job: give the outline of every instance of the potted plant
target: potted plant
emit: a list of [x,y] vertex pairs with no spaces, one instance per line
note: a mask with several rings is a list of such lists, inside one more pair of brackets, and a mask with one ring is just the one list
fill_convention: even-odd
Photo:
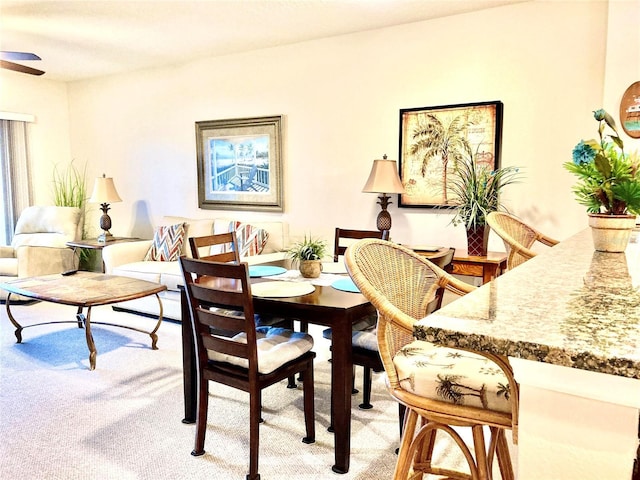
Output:
[[585,141],[581,140],[572,151],[573,161],[563,163],[564,168],[578,176],[579,182],[572,188],[579,203],[587,207],[589,218],[589,224],[592,228],[595,249],[599,251],[612,252],[623,252],[626,248],[632,231],[635,225],[636,215],[640,214],[640,182],[639,159],[637,153],[626,154],[614,120],[605,110],[600,109],[593,112],[598,125],[599,141],[593,139]]
[[451,177],[449,188],[454,197],[453,201],[457,206],[457,210],[451,222],[454,225],[464,224],[467,233],[468,251],[469,255],[483,256],[487,254],[488,235],[490,230],[486,225],[486,216],[491,212],[501,210],[506,211],[500,201],[500,194],[503,188],[510,184],[519,182],[519,168],[511,166],[493,170],[485,164],[479,165],[476,159],[476,155],[468,147],[455,165],[454,173]]
[[[82,213],[82,239],[87,238],[87,232],[85,219],[86,215],[86,205],[88,197],[86,187],[86,164],[82,171],[79,171],[71,161],[64,171],[58,170],[58,166],[54,164],[53,175],[53,185],[54,205],[59,206],[77,207],[81,209]],[[98,271],[102,269],[98,264],[98,250],[80,249],[79,258],[79,268],[83,270]]]
[[290,247],[288,251],[288,255],[291,259],[293,264],[298,264],[302,276],[306,278],[315,278],[319,277],[322,270],[321,260],[327,254],[327,244],[324,240],[316,239],[310,236],[308,237],[305,235],[304,239]]

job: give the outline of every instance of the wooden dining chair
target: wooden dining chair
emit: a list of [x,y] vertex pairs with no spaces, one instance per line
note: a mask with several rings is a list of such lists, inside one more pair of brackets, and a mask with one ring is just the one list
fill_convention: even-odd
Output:
[[556,245],[558,241],[541,233],[523,222],[514,216],[504,212],[491,212],[486,218],[487,223],[494,232],[503,239],[508,256],[507,261],[507,270],[513,269],[538,254],[530,248],[537,242],[538,242],[550,247]]
[[389,231],[387,230],[382,231],[378,230],[368,230],[346,229],[336,227],[334,239],[334,262],[338,262],[339,256],[343,256],[349,245],[355,240],[366,238],[388,239]]
[[240,260],[235,231],[199,237],[188,237],[192,258],[209,261],[226,262],[232,262],[239,263]]
[[[195,333],[195,341],[197,380],[197,407],[195,445],[192,455],[199,456],[205,453],[204,447],[206,430],[209,395],[209,382],[217,382],[249,393],[249,437],[250,455],[248,480],[258,480],[259,426],[261,419],[261,397],[263,389],[299,373],[303,373],[303,397],[306,434],[303,443],[313,443],[315,438],[314,388],[313,361],[316,353],[312,351],[313,339],[310,335],[281,328],[265,327],[256,327],[248,267],[246,263],[227,263],[188,259],[183,256],[180,260],[188,303],[192,328]],[[219,336],[211,333],[218,330],[239,332],[232,337]],[[219,439],[218,442],[223,452],[224,439]]]
[[[228,232],[199,237],[188,237],[192,258],[208,261],[240,263],[239,250],[235,231]],[[293,320],[279,317],[268,317],[263,315],[257,317],[258,321],[258,326],[278,326],[291,329],[293,328]]]
[[[449,478],[481,480],[490,479],[494,458],[497,458],[502,478],[506,480],[513,480],[514,476],[505,431],[513,428],[514,440],[517,432],[518,388],[507,360],[494,355],[438,346],[425,341],[414,340],[413,323],[429,314],[436,306],[438,289],[443,288],[457,295],[464,295],[476,288],[458,280],[413,251],[393,243],[375,239],[359,240],[347,250],[345,260],[350,275],[362,293],[378,310],[378,347],[386,375],[389,393],[407,409],[394,479],[407,479],[410,470]],[[434,443],[437,431],[447,434],[461,450],[469,468],[469,473],[455,471],[432,463]],[[454,427],[471,427],[474,452],[466,444]],[[483,430],[487,426],[491,439],[487,447]]]

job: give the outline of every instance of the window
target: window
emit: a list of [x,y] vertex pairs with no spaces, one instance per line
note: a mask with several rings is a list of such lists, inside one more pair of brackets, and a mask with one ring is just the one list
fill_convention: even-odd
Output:
[[18,119],[5,119],[9,117],[28,117],[19,115],[0,113],[0,164],[0,203],[1,207],[0,222],[0,244],[10,244],[16,221],[18,216],[23,209],[31,204],[31,184],[27,151],[27,123],[26,118]]

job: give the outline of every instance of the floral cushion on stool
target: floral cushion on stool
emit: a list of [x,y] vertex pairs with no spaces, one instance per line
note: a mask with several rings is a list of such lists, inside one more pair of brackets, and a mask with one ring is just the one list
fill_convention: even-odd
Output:
[[415,341],[403,347],[394,357],[393,360],[402,388],[417,395],[435,400],[507,413],[511,413],[509,382],[498,365],[484,357],[467,351],[440,346],[424,341]]

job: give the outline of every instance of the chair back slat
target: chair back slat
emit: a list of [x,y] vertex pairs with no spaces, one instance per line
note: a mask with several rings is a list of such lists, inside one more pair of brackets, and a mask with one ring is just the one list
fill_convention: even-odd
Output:
[[338,262],[338,257],[345,254],[346,250],[354,241],[366,238],[388,239],[388,231],[372,230],[367,230],[345,229],[336,227],[334,241],[334,262]]
[[245,319],[241,311],[229,310],[225,308],[221,308],[217,305],[211,305],[208,309],[202,308],[198,308],[198,318],[199,322],[202,326],[212,328],[218,331],[231,332],[243,331]]
[[[228,308],[240,309],[244,304],[244,293],[242,289],[242,284],[236,280],[228,277],[220,277],[214,278],[209,276],[198,280],[192,285],[193,293],[204,303],[216,304],[223,305]],[[212,263],[219,263],[217,262],[209,262]]]
[[235,231],[228,232],[199,237],[189,237],[189,243],[192,257],[195,259],[220,262],[234,262],[238,263],[240,260],[237,245],[237,240]]
[[209,351],[214,351],[222,354],[231,355],[236,357],[245,358],[245,359],[249,357],[249,346],[243,343],[229,340],[227,337],[221,337],[210,335],[208,336],[203,336],[202,339],[204,348]]
[[[214,351],[219,353],[248,359],[249,373],[257,375],[257,352],[255,323],[248,268],[247,263],[227,263],[185,258],[184,256],[179,259],[185,282],[186,294],[190,309],[190,319],[196,337],[195,346],[199,360],[206,363],[208,359],[208,351]],[[231,331],[238,335],[244,334],[247,343],[239,342],[231,338],[220,335],[221,331]]]

